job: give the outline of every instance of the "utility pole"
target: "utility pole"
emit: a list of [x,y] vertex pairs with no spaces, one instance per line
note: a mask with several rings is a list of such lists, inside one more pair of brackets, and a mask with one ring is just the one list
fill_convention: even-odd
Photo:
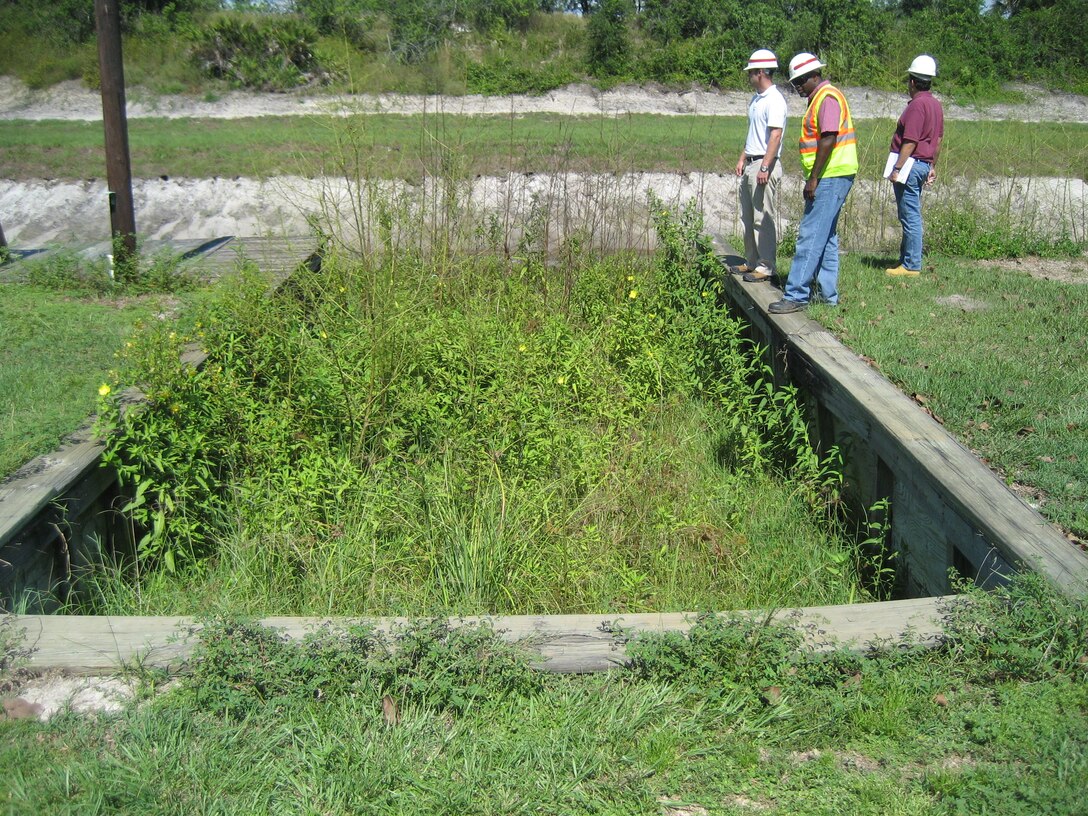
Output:
[[115,259],[120,269],[124,270],[136,258],[136,233],[132,189],[121,42],[119,0],[95,0],[95,8],[105,140],[110,217]]

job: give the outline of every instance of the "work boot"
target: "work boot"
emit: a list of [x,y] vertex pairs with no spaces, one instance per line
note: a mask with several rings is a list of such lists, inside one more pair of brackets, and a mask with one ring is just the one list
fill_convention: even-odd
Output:
[[728,271],[732,274],[737,275],[743,275],[751,271],[750,267],[745,263],[737,265],[728,267]]
[[759,282],[768,280],[772,277],[772,273],[767,267],[760,265],[750,272],[743,275],[743,281],[748,282]]
[[886,269],[886,273],[888,276],[903,277],[912,277],[920,275],[920,270],[912,270],[905,267],[901,264],[900,264],[893,268]]
[[803,310],[807,304],[799,302],[783,298],[768,305],[768,312],[772,314],[788,314]]

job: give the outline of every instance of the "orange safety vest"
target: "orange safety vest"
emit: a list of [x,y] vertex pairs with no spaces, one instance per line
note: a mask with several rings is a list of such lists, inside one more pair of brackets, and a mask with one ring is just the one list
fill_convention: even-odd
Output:
[[817,89],[811,98],[802,123],[799,145],[800,157],[805,179],[809,178],[814,165],[821,128],[818,127],[817,115],[824,98],[831,95],[839,102],[841,119],[838,124],[838,134],[836,143],[823,169],[821,177],[835,177],[856,175],[859,165],[857,155],[857,140],[847,102],[842,92],[829,83]]

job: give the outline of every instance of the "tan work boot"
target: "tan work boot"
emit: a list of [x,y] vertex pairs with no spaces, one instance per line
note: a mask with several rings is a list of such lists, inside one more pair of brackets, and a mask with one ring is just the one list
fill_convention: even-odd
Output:
[[886,269],[886,274],[889,276],[907,276],[911,277],[920,275],[920,270],[914,270],[908,269],[901,264],[900,264],[893,268]]

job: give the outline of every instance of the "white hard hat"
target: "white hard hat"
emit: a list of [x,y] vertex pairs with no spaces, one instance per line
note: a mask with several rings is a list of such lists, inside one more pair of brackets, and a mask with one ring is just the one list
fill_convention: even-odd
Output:
[[826,66],[814,54],[803,52],[794,56],[789,63],[789,79],[791,82],[799,77],[804,76]]
[[752,53],[745,69],[747,71],[758,69],[778,69],[778,64],[777,59],[773,52],[767,49],[759,49]]
[[933,79],[937,74],[937,67],[934,58],[928,55],[920,55],[914,59],[908,69],[908,74],[921,79]]

